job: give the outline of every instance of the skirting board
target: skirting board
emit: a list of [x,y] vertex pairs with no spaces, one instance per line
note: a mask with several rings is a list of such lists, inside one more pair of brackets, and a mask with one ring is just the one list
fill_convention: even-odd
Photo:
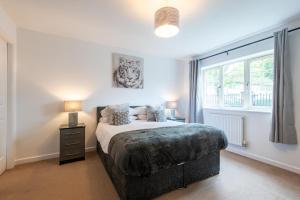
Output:
[[[226,150],[233,153],[259,161],[270,165],[284,169],[295,173],[300,174],[300,168],[294,166],[288,165],[284,163],[280,162],[264,157],[256,155],[257,154],[250,153],[233,148],[229,146],[228,146]],[[37,156],[23,158],[15,160],[15,164],[17,165],[45,160],[50,159],[57,158],[59,157],[59,153],[54,153],[50,154],[46,154]],[[95,151],[96,149],[96,147],[87,147],[86,150],[86,152]]]
[[[58,152],[56,153],[46,154],[35,156],[23,158],[15,160],[15,164],[18,165],[22,164],[35,162],[49,159],[57,158],[59,157],[59,153]],[[96,149],[96,147],[88,147],[84,150],[87,152],[95,151]]]
[[0,175],[5,169],[5,163],[3,162],[5,162],[3,157],[1,157],[0,160]]
[[242,156],[247,157],[251,159],[259,161],[273,166],[284,169],[288,171],[293,172],[299,174],[300,174],[300,168],[293,166],[277,161],[261,156],[251,153],[239,150],[229,146],[225,149],[228,151]]

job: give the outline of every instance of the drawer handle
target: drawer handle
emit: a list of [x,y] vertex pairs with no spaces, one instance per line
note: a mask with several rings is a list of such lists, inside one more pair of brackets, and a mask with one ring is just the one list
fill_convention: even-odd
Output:
[[75,142],[71,143],[65,144],[65,146],[69,146],[76,145],[80,144],[80,142]]
[[64,156],[76,156],[81,154],[79,153],[76,153],[72,154],[67,154]]
[[74,132],[70,133],[67,133],[67,135],[76,135],[82,133],[80,132]]

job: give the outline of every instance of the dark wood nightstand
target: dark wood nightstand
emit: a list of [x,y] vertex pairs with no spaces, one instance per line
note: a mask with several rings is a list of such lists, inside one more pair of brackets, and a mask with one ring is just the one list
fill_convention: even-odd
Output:
[[63,164],[66,163],[85,159],[85,124],[81,123],[76,126],[62,125],[60,127],[60,149],[59,164]]
[[167,120],[178,121],[176,122],[181,122],[185,123],[185,118],[184,117],[180,117],[170,118],[168,116]]

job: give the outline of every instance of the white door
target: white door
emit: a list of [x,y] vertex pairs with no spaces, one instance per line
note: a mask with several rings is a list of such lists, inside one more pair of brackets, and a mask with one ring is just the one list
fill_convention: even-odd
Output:
[[6,144],[7,124],[7,43],[0,38],[0,174],[1,174],[5,171],[6,167]]

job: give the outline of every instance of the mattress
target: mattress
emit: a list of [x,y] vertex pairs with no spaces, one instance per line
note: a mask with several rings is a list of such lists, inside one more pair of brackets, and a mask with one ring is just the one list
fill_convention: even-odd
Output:
[[104,153],[108,154],[108,148],[112,137],[120,133],[125,132],[137,130],[166,127],[173,127],[182,125],[185,123],[175,121],[157,122],[151,122],[143,120],[133,120],[130,124],[117,126],[106,123],[99,122],[96,131],[96,135],[97,139],[99,142]]

